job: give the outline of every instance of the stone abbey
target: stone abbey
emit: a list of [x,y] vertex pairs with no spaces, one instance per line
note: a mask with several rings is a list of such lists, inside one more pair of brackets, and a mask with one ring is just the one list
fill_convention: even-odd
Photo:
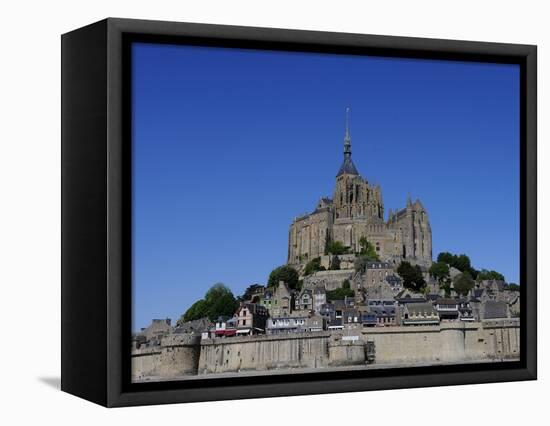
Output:
[[322,197],[312,213],[295,218],[290,227],[288,249],[288,264],[301,269],[309,260],[325,255],[328,241],[340,241],[352,254],[360,251],[360,240],[363,236],[373,245],[381,260],[397,266],[403,259],[428,268],[432,263],[432,235],[427,211],[419,200],[412,202],[409,195],[405,208],[395,211],[389,211],[386,221],[381,189],[379,185],[372,185],[360,175],[352,160],[351,141],[348,116],[346,114],[346,125],[344,143],[344,157],[343,162],[336,176],[336,183],[332,199]]

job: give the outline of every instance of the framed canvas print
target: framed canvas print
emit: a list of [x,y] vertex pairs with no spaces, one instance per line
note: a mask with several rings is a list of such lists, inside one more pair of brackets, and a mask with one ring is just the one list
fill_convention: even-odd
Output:
[[536,379],[536,46],[117,19],[107,19],[62,36],[62,390],[107,406],[121,406]]

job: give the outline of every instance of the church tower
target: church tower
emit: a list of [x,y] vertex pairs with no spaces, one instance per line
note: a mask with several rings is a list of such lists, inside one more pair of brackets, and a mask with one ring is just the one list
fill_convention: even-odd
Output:
[[377,222],[383,221],[384,213],[380,186],[370,186],[367,181],[360,176],[352,160],[351,140],[349,124],[349,115],[350,109],[346,108],[346,124],[344,142],[344,157],[343,162],[336,176],[336,185],[333,197],[335,220],[342,219],[367,218]]
[[381,260],[390,262],[395,265],[406,259],[429,267],[431,263],[432,239],[430,226],[427,213],[419,200],[414,203],[409,198],[405,209],[390,211],[388,222],[384,221],[384,207],[380,185],[371,184],[360,175],[353,162],[350,129],[350,109],[346,108],[343,160],[336,176],[336,183],[332,199],[325,197],[321,198],[311,213],[295,217],[289,229],[288,257],[287,262],[300,270],[312,259],[329,255],[327,248],[330,242],[340,242],[351,254],[360,252],[362,238],[366,238],[369,243],[373,245]]

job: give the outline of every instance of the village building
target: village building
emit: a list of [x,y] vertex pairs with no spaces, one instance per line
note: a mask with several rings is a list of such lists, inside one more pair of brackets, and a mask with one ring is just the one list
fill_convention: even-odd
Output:
[[308,319],[308,315],[299,315],[295,316],[285,316],[273,317],[268,320],[266,328],[268,334],[293,333],[302,332],[307,328],[306,324]]
[[397,307],[395,303],[388,303],[377,303],[369,304],[369,309],[371,314],[373,314],[376,321],[376,326],[393,326],[397,324],[396,314],[397,310]]
[[309,289],[303,289],[299,294],[295,301],[295,306],[296,310],[312,311],[314,304],[313,291]]
[[326,303],[326,292],[323,286],[316,286],[313,290],[313,309],[316,313],[320,311],[322,306]]
[[459,316],[460,316],[459,311],[459,300],[452,298],[438,298],[435,304],[435,307],[441,320],[458,320]]
[[326,322],[324,318],[320,314],[316,313],[311,315],[306,319],[305,330],[305,331],[310,332],[317,332],[322,331],[326,329]]
[[294,297],[291,290],[285,282],[280,281],[276,288],[273,292],[270,299],[270,305],[268,309],[269,315],[273,317],[286,317],[290,315],[294,308]]
[[268,312],[266,308],[260,304],[250,303],[242,303],[239,307],[235,315],[237,319],[237,335],[246,335],[261,334],[265,333],[266,323],[268,316]]
[[481,318],[484,320],[505,319],[510,317],[508,303],[500,301],[489,300],[481,305]]
[[430,303],[425,302],[423,303],[407,303],[403,306],[401,323],[406,326],[425,325],[439,325],[440,321],[438,313],[434,306]]
[[470,301],[463,299],[462,298],[459,302],[459,318],[461,321],[470,322],[476,321],[476,319],[474,315],[474,311],[470,303]]
[[235,316],[231,317],[225,316],[220,316],[216,321],[213,328],[210,329],[210,338],[219,337],[230,337],[235,336],[237,332],[238,318]]
[[357,325],[361,324],[361,313],[358,308],[353,307],[355,308],[345,308],[343,311],[343,316],[342,314],[344,325],[350,326],[348,325]]
[[378,325],[378,320],[376,312],[374,312],[368,307],[363,307],[363,309],[360,309],[361,321],[363,327],[374,327]]

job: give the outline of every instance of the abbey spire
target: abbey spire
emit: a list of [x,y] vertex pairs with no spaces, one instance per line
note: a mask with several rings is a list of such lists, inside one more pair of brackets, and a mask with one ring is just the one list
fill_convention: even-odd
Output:
[[349,116],[350,108],[346,108],[346,121],[344,143],[344,160],[342,165],[337,175],[337,177],[343,174],[358,175],[359,174],[351,158],[351,141],[349,125]]

